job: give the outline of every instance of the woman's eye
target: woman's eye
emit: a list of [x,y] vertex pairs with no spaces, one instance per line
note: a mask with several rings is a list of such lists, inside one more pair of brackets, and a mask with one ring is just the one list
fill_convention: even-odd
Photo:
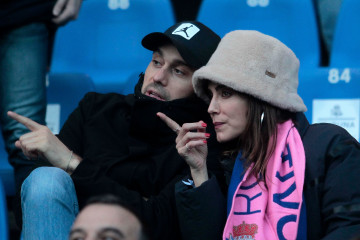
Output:
[[222,97],[230,97],[232,94],[233,93],[229,90],[223,90],[222,93]]

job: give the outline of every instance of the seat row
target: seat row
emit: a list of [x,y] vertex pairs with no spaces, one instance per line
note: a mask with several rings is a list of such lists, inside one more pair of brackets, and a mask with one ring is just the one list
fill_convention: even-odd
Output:
[[320,68],[300,70],[299,79],[299,86],[298,90],[299,94],[303,99],[308,109],[305,113],[310,123],[320,123],[324,122],[336,124],[346,129],[355,139],[360,140],[360,131],[359,127],[360,121],[360,68],[347,68],[325,67]]
[[[77,20],[58,30],[53,55],[52,72],[85,73],[90,75],[98,92],[106,92],[116,90],[120,92],[125,89],[130,75],[134,70],[141,72],[146,68],[151,54],[141,46],[141,38],[149,32],[162,31],[174,24],[175,18],[170,0],[90,0],[84,1]],[[318,25],[312,0],[298,0],[294,1],[282,0],[202,0],[197,19],[210,27],[221,36],[232,30],[238,29],[257,30],[275,37],[282,41],[292,49],[301,61],[301,68],[320,66],[321,57]],[[360,54],[360,26],[355,23],[360,23],[360,2],[356,0],[343,0],[334,39],[330,63],[336,67],[360,67],[360,58],[356,57]]]

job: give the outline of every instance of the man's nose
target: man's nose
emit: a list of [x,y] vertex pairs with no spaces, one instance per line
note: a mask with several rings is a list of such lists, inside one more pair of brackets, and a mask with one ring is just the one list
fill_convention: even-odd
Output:
[[168,78],[167,69],[165,67],[161,67],[163,68],[158,69],[154,76],[154,82],[161,83],[162,85],[166,85],[167,83]]

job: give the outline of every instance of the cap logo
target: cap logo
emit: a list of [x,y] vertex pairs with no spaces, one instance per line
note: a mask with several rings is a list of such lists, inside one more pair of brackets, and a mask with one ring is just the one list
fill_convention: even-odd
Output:
[[183,23],[172,32],[172,34],[181,36],[188,40],[189,40],[201,30],[198,27],[191,23]]

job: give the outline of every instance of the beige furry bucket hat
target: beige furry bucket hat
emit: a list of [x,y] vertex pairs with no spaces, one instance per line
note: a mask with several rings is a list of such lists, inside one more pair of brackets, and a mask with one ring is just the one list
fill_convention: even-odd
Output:
[[204,88],[204,83],[208,80],[227,86],[237,91],[251,95],[282,109],[285,109],[294,112],[305,112],[307,109],[303,101],[297,92],[298,84],[298,79],[299,61],[293,52],[280,41],[272,37],[256,31],[236,30],[225,35],[219,44],[206,66],[202,67],[193,74],[193,84],[196,94],[209,103],[209,99]]

